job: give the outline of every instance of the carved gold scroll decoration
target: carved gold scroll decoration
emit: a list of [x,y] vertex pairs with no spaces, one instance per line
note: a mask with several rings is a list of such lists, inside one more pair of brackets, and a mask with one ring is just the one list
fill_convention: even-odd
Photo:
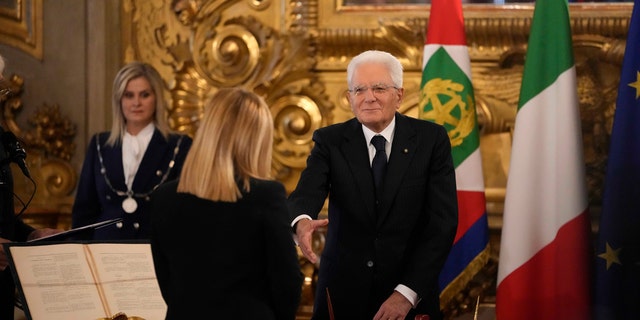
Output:
[[23,92],[24,78],[13,74],[9,80],[11,92],[8,96],[0,98],[1,124],[4,129],[13,132],[26,150],[26,163],[33,181],[24,176],[21,170],[16,166],[12,164],[12,171],[14,186],[16,212],[21,212],[28,203],[23,219],[35,227],[54,227],[66,229],[70,226],[70,215],[73,202],[73,193],[76,187],[77,177],[76,171],[69,162],[75,151],[74,139],[76,134],[76,127],[70,120],[60,113],[60,108],[56,105],[52,106],[44,105],[36,110],[28,120],[31,128],[24,130],[17,125],[16,118],[23,108],[21,96]]

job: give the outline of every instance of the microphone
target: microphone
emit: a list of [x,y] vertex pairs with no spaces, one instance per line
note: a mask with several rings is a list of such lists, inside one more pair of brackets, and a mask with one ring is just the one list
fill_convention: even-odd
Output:
[[2,141],[8,154],[8,160],[15,163],[19,166],[23,173],[27,178],[31,179],[31,176],[25,160],[26,158],[26,151],[21,145],[14,133],[10,131],[4,131],[2,134]]

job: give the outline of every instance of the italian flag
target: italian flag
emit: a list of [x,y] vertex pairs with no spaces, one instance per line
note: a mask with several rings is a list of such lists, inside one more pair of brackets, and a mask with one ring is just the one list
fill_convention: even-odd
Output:
[[573,57],[568,7],[566,0],[536,0],[514,129],[506,193],[497,282],[496,315],[498,320],[524,319],[553,320],[590,319],[590,280],[591,250],[589,217],[575,67]]
[[423,69],[419,107],[419,117],[442,125],[448,130],[452,148],[452,153],[456,174],[458,205],[458,227],[453,246],[439,277],[441,307],[444,308],[467,284],[489,259],[488,228],[482,167],[474,92],[471,81],[471,71],[469,55],[466,42],[461,0],[432,0],[424,50]]

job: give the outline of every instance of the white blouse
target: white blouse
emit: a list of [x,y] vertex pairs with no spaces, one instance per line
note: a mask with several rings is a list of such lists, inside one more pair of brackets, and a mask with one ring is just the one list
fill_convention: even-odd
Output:
[[123,138],[122,150],[124,175],[125,175],[125,182],[129,190],[131,190],[134,179],[142,159],[152,137],[155,129],[154,123],[151,123],[134,136],[126,132]]

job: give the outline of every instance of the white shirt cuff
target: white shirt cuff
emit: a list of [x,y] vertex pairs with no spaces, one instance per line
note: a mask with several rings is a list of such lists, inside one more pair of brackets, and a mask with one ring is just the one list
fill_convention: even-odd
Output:
[[412,305],[414,309],[419,301],[417,293],[405,285],[400,284],[396,286],[395,291],[396,291],[403,295]]
[[307,219],[312,220],[311,216],[310,216],[306,214],[303,214],[298,216],[292,221],[291,226],[293,228],[297,222],[303,219]]
[[[296,223],[301,220],[303,219],[307,219],[312,220],[311,216],[310,216],[306,214],[303,214],[296,217],[291,224],[292,229],[294,228]],[[299,244],[298,239],[295,228],[293,231],[293,239],[295,243],[296,246],[300,245]]]

